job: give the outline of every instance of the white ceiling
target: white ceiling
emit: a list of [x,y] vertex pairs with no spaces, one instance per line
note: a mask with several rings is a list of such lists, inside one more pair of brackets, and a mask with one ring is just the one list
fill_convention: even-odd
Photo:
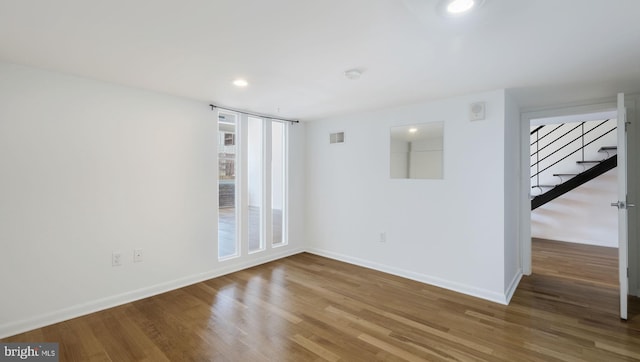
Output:
[[[448,18],[437,14],[438,0],[58,0],[0,0],[0,60],[46,68],[126,85],[143,88],[252,111],[308,120],[486,90],[514,88],[518,100],[525,106],[610,96],[619,91],[640,92],[640,0],[487,0],[477,12],[465,18]],[[364,70],[360,81],[344,79],[343,72],[351,67]],[[244,90],[230,84],[235,77],[245,77],[251,84]]]

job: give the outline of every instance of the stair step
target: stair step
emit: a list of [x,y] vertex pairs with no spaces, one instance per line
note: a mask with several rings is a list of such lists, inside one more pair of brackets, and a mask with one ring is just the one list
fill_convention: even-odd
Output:
[[553,188],[557,186],[558,185],[535,185],[531,186],[531,188]]
[[617,146],[603,146],[597,151],[600,152],[604,152],[608,151],[617,150]]
[[584,161],[576,161],[577,164],[597,164],[603,162],[602,160],[588,160]]
[[617,156],[615,154],[594,166],[589,168],[575,177],[571,178],[555,187],[549,189],[533,198],[531,201],[531,209],[533,210],[545,204],[550,201],[555,199],[583,184],[595,178],[616,167],[617,167]]

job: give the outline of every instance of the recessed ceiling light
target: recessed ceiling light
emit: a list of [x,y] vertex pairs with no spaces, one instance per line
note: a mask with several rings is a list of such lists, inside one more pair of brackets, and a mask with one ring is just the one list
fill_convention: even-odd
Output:
[[409,131],[411,133],[415,133],[419,130],[416,128],[410,128]]
[[441,15],[447,17],[455,17],[464,16],[468,14],[473,11],[475,11],[482,6],[485,2],[485,0],[440,0],[438,4],[438,10]]
[[243,79],[240,78],[233,81],[233,84],[238,87],[244,87],[248,86],[248,82],[244,79]]
[[446,8],[447,12],[451,14],[460,14],[466,12],[470,10],[474,7],[476,1],[472,0],[452,0],[454,1],[450,1]]

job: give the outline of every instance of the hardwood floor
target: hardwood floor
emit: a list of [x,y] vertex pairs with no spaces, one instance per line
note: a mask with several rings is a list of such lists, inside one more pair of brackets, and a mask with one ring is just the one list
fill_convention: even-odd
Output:
[[510,305],[505,306],[367,269],[304,253],[156,296],[5,339],[3,342],[60,342],[61,361],[321,361],[427,360],[494,361],[621,361],[640,360],[640,318],[634,317],[627,322],[620,321],[617,314],[617,290],[615,286],[615,254],[612,250],[539,241],[534,241],[534,275],[524,278]]

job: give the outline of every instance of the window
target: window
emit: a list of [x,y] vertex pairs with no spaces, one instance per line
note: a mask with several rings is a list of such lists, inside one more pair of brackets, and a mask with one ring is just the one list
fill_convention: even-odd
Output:
[[286,152],[286,128],[283,122],[272,121],[271,128],[271,199],[272,245],[281,245],[286,244],[286,213],[286,173],[286,160],[285,156]]
[[287,123],[230,112],[220,112],[218,122],[219,206],[218,229],[218,258],[223,260],[266,250],[271,247],[287,245]]
[[[237,148],[235,144],[235,134],[238,128],[238,115],[230,113],[220,113],[218,121],[218,132],[220,136],[218,143],[218,201],[219,205],[218,222],[218,258],[223,259],[233,257],[238,255],[238,222],[239,216],[237,212],[238,190],[236,176]],[[234,140],[230,144],[226,141],[229,139]]]
[[233,133],[224,133],[224,145],[226,146],[230,146],[235,145],[235,134]]
[[248,172],[248,250],[250,253],[262,250],[264,249],[264,240],[263,236],[264,222],[264,207],[263,209],[264,199],[263,165],[264,155],[263,143],[264,133],[263,120],[259,118],[248,117],[248,124],[247,160]]

